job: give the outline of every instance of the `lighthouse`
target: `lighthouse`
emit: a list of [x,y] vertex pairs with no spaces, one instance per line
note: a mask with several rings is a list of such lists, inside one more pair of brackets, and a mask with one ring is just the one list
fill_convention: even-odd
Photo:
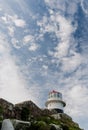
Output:
[[45,106],[48,108],[46,109],[52,110],[56,110],[58,114],[59,113],[63,113],[64,111],[63,110],[66,105],[66,104],[62,99],[62,94],[60,92],[56,91],[55,92],[54,90],[50,92],[48,96],[48,100],[46,101]]

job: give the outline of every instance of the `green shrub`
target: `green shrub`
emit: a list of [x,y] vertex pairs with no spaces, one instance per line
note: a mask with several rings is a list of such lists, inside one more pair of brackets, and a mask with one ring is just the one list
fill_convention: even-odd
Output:
[[30,130],[50,130],[50,126],[48,125],[43,121],[37,121],[36,123],[32,123],[30,127]]
[[20,123],[16,126],[15,130],[29,130],[30,126],[26,124],[22,124]]

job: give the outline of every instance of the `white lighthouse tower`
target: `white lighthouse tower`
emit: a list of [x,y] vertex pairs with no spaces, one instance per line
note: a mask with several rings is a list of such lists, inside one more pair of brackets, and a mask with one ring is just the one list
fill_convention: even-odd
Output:
[[59,92],[53,90],[53,91],[50,92],[48,96],[48,99],[45,104],[47,108],[47,109],[51,110],[55,110],[59,113],[63,113],[63,109],[66,105],[66,104],[62,99],[62,94]]

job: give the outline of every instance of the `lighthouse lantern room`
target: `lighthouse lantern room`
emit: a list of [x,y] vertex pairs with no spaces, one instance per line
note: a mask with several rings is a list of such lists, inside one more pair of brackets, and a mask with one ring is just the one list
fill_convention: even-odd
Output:
[[51,110],[55,110],[59,113],[63,113],[63,109],[66,105],[66,104],[62,99],[62,94],[59,92],[53,90],[53,91],[50,92],[48,96],[48,99],[45,104],[47,108],[47,109]]

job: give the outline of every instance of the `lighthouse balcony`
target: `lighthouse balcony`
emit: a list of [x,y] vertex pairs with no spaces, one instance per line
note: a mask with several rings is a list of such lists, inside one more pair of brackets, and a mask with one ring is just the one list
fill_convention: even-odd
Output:
[[63,108],[64,106],[65,108],[66,104],[64,101],[60,100],[52,99],[53,100],[48,100],[45,104],[46,107],[51,106],[52,103],[53,105],[52,104],[53,107],[57,106],[57,108],[60,103]]

